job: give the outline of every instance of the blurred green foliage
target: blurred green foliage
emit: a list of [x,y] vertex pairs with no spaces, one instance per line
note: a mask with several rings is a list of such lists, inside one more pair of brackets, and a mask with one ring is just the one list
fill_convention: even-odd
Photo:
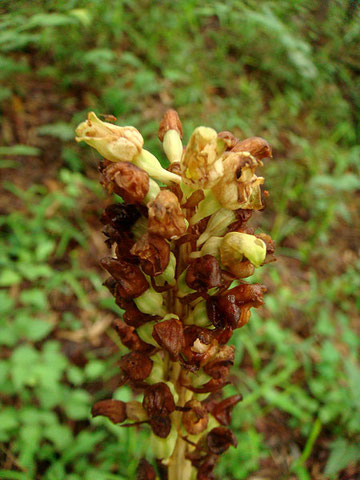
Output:
[[[51,85],[41,99],[45,109],[51,102],[52,115],[30,125],[32,134],[17,142],[3,127],[0,169],[12,170],[14,179],[2,185],[20,208],[2,210],[0,256],[0,389],[1,393],[0,420],[0,479],[42,480],[105,480],[134,478],[139,456],[147,452],[147,432],[119,428],[100,418],[89,421],[92,401],[112,394],[118,356],[109,342],[98,348],[88,344],[83,366],[73,359],[71,343],[60,332],[78,331],[117,309],[106,297],[97,268],[83,259],[91,256],[91,216],[100,214],[102,200],[89,150],[73,143],[73,128],[90,110],[117,115],[121,124],[136,125],[146,138],[147,147],[161,158],[162,154],[156,133],[161,114],[168,107],[178,108],[183,121],[185,140],[196,125],[205,124],[220,130],[231,130],[239,136],[262,135],[274,146],[274,160],[267,164],[264,171],[271,196],[267,211],[260,220],[262,229],[271,233],[278,245],[279,263],[263,268],[256,279],[270,286],[265,308],[253,315],[251,322],[234,337],[237,352],[234,385],[227,387],[227,393],[240,391],[245,397],[232,416],[240,446],[226,455],[217,470],[222,479],[244,479],[261,469],[262,460],[281,457],[282,472],[273,478],[313,479],[311,469],[322,451],[321,468],[325,478],[338,478],[338,472],[357,463],[360,446],[360,382],[359,353],[360,263],[358,258],[359,222],[355,214],[359,205],[360,101],[359,8],[356,1],[332,0],[317,3],[304,0],[245,0],[209,1],[91,0],[49,0],[26,2],[13,0],[0,2],[0,97],[2,120],[24,115],[33,97],[34,86]],[[60,154],[50,174],[58,187],[39,182],[24,190],[16,181],[24,166],[38,157],[52,163],[54,147]],[[124,387],[114,397],[124,400],[132,394]],[[277,429],[292,432],[282,442]]]

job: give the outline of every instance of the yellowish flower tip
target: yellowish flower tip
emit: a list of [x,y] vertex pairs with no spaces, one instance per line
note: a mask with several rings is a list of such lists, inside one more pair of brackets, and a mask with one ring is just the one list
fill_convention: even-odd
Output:
[[79,124],[75,131],[76,135],[75,140],[78,142],[84,141],[95,149],[106,159],[114,162],[123,161],[127,161],[131,162],[142,150],[144,142],[142,135],[135,127],[129,126],[122,127],[108,122],[104,122],[98,118],[94,112],[89,112],[87,120]]
[[[196,185],[201,188],[211,188],[219,179],[223,173],[223,166],[219,151],[219,145],[217,133],[214,129],[201,126],[195,129],[192,134],[181,161],[181,170],[185,182]],[[222,154],[222,149],[220,146],[220,151]]]
[[255,236],[239,232],[231,232],[226,234],[221,243],[220,248],[221,261],[224,266],[231,266],[243,260],[245,256],[255,267],[259,267],[264,262],[266,255],[266,244],[260,239]]

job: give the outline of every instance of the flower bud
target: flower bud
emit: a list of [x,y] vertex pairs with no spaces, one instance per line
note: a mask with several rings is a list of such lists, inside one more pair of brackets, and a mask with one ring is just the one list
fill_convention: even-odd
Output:
[[148,219],[143,216],[139,217],[141,218],[138,218],[131,228],[131,232],[134,237],[135,241],[137,241],[147,233],[148,227]]
[[150,344],[158,348],[159,344],[156,342],[152,336],[153,329],[156,322],[152,321],[138,327],[136,331],[138,335],[141,339],[142,340],[148,344]]
[[237,232],[231,232],[226,234],[222,241],[220,248],[221,260],[222,264],[227,267],[235,263],[241,262],[244,255],[255,267],[259,267],[264,262],[266,255],[266,245],[262,240],[253,235]]
[[100,416],[106,416],[113,424],[122,423],[127,417],[126,409],[126,405],[123,401],[108,399],[110,400],[105,400],[99,401],[94,404],[92,408],[91,413],[93,417]]
[[191,400],[185,403],[185,407],[191,409],[184,412],[182,418],[182,422],[187,432],[191,435],[197,435],[203,432],[207,428],[208,422],[208,415],[206,410],[198,400]]
[[184,181],[190,184],[195,185],[200,188],[211,188],[223,174],[223,164],[220,156],[222,152],[219,152],[219,145],[216,130],[206,127],[197,127],[193,132],[187,145],[181,163],[181,168]]
[[141,312],[152,315],[157,315],[164,316],[166,312],[163,306],[163,301],[164,299],[162,295],[150,287],[143,293],[143,294],[133,299],[137,307]]
[[257,167],[262,165],[262,162],[251,155],[247,152],[235,152],[231,151],[223,156],[223,160],[224,174],[215,185],[212,190],[215,196],[223,207],[234,210],[241,208],[257,210],[263,208],[260,185],[264,183],[263,177],[257,177],[254,173]]
[[209,220],[205,230],[200,236],[197,241],[197,248],[213,236],[222,237],[231,223],[232,223],[236,220],[236,216],[234,211],[222,208],[211,216]]
[[94,112],[89,112],[87,121],[81,123],[76,129],[76,142],[84,141],[95,149],[106,159],[113,162],[124,161],[131,162],[141,152],[144,141],[140,133],[136,128],[129,126],[122,127],[106,122],[101,121]]
[[[153,362],[153,367],[150,375],[147,379],[146,381],[147,383],[152,384],[158,383],[162,381],[164,377],[164,353],[160,351],[160,352],[155,353],[157,354],[151,356],[151,358]],[[149,335],[154,343],[154,345],[158,346],[158,344],[153,340],[152,335],[152,330],[155,323],[152,322],[151,331]]]
[[155,179],[160,181],[166,184],[173,183],[181,183],[181,177],[174,173],[168,171],[162,167],[158,159],[152,154],[148,151],[143,149],[140,154],[133,159],[133,163],[139,167],[145,170],[149,175]]
[[179,133],[175,130],[169,130],[164,134],[163,144],[163,148],[166,155],[170,162],[171,163],[180,162],[182,157],[183,151],[183,145]]
[[161,190],[155,199],[148,204],[149,226],[149,232],[156,234],[168,239],[172,239],[180,237],[186,232],[187,226],[186,228],[185,218],[176,195],[168,190]]

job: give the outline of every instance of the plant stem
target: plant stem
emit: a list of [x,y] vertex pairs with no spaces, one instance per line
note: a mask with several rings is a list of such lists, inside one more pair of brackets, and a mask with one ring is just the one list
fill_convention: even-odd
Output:
[[[185,440],[183,440],[181,431],[182,425],[182,412],[174,412],[174,425],[178,432],[178,436],[173,454],[169,460],[168,475],[168,480],[190,480],[193,468],[190,461],[185,458],[188,445]],[[172,369],[171,371],[170,380],[173,384],[179,396],[178,405],[183,406],[192,398],[193,394],[191,391],[182,386],[181,378],[184,373],[179,362],[171,363]],[[189,244],[185,244],[179,247],[177,262],[177,276],[180,274],[187,264],[189,252]],[[175,313],[183,320],[186,316],[186,308],[179,300],[176,296],[172,296],[173,301],[171,307],[171,311]]]

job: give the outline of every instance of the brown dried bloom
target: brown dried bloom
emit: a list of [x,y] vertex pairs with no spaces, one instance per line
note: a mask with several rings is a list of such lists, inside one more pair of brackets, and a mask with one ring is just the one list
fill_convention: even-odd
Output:
[[170,246],[163,237],[155,234],[145,233],[134,245],[131,250],[131,253],[139,257],[142,270],[148,275],[153,276],[160,275],[168,265],[170,256]]
[[[221,399],[221,389],[230,382],[230,370],[234,362],[235,347],[227,344],[235,329],[242,327],[249,321],[252,307],[257,308],[263,304],[264,286],[241,280],[253,275],[254,269],[274,260],[274,245],[271,238],[248,225],[252,212],[263,208],[262,177],[257,177],[256,168],[262,166],[262,159],[272,156],[269,144],[259,136],[240,141],[229,131],[217,132],[211,128],[199,127],[194,130],[184,151],[182,140],[182,127],[177,112],[169,110],[161,121],[158,135],[170,164],[166,170],[154,155],[143,148],[143,136],[133,127],[121,127],[99,120],[93,112],[77,129],[77,141],[83,140],[98,150],[104,158],[99,168],[102,184],[109,195],[118,194],[124,202],[108,205],[101,218],[106,245],[111,249],[110,255],[101,260],[101,264],[111,276],[104,283],[123,312],[122,320],[117,319],[112,323],[123,345],[131,351],[120,358],[121,384],[127,382],[140,397],[125,403],[117,400],[106,400],[95,403],[92,415],[106,415],[113,423],[131,422],[135,425],[145,424],[152,431],[150,444],[161,478],[169,480],[214,480],[214,469],[221,455],[231,446],[236,446],[236,439],[229,428],[233,408],[242,398],[240,394]],[[141,460],[136,480],[156,480],[156,472],[150,464]]]
[[186,231],[185,217],[182,211],[178,200],[175,194],[174,194],[168,190],[161,190],[155,199],[148,204],[149,227],[148,228],[150,233],[156,234],[168,239],[173,239],[182,236]]
[[102,174],[102,178],[101,183],[107,190],[110,195],[113,192],[119,195],[129,204],[141,204],[149,190],[149,175],[142,169],[129,162],[117,162],[105,168]]
[[122,423],[127,418],[126,411],[126,405],[124,402],[110,399],[111,400],[105,400],[99,401],[94,404],[92,408],[91,413],[93,417],[100,416],[105,416],[109,418],[113,424]]

